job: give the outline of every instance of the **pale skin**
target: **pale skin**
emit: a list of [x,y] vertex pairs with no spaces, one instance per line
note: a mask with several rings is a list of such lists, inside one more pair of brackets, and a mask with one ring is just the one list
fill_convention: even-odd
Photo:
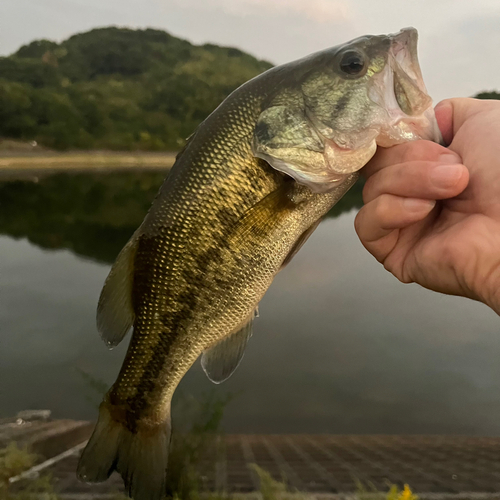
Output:
[[428,141],[416,141],[378,150],[374,157],[363,170],[367,180],[363,193],[364,205],[356,217],[355,228],[364,247],[397,278],[404,283],[416,282],[429,289],[448,294],[463,296],[483,302],[500,314],[500,101],[489,101],[461,98],[442,101],[436,107],[436,114],[447,148]]

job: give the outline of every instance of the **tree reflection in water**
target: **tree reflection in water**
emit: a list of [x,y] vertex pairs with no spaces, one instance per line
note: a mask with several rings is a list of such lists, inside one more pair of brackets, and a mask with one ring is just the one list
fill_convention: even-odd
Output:
[[[0,234],[8,235],[16,238],[26,238],[34,244],[47,249],[69,249],[75,253],[101,262],[112,263],[120,250],[141,223],[161,185],[165,176],[164,172],[153,171],[133,172],[114,171],[109,173],[97,173],[57,174],[41,178],[38,182],[15,180],[0,182]],[[334,217],[361,205],[361,193],[362,185],[359,181],[332,210],[327,216]]]

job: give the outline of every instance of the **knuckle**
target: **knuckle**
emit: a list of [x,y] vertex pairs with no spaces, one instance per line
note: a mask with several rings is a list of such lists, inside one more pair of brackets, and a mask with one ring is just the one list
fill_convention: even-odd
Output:
[[396,276],[396,274],[394,271],[394,263],[392,259],[390,258],[391,254],[389,253],[382,262],[381,262],[385,270],[391,273]]
[[414,282],[405,270],[404,263],[404,257],[399,253],[393,249],[386,257],[382,263],[385,269],[396,277],[401,283],[408,284]]
[[362,208],[355,217],[354,224],[355,231],[360,239],[362,239],[363,227],[363,223],[364,211],[363,213],[364,208]]
[[394,276],[402,283],[405,284],[409,284],[414,283],[414,279],[413,281],[407,274],[405,274],[403,270],[398,268],[399,269],[391,271]]
[[385,194],[381,194],[375,201],[373,205],[373,214],[376,221],[381,222],[386,220],[387,216],[390,211],[391,201],[392,196]]

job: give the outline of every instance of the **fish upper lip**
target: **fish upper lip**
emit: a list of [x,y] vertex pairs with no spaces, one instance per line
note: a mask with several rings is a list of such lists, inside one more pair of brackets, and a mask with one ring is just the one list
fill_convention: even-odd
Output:
[[[406,28],[397,33],[389,36],[391,43],[389,48],[387,64],[369,91],[369,95],[372,101],[384,109],[388,120],[381,123],[380,133],[376,142],[384,146],[397,143],[411,135],[415,138],[429,139],[438,142],[442,140],[432,107],[432,100],[428,94],[423,79],[418,59],[417,49],[418,33],[414,28]],[[396,96],[395,83],[403,84],[408,88],[414,86],[420,102],[413,102],[412,113],[408,114],[403,111]]]
[[423,78],[418,58],[417,46],[418,44],[418,31],[411,27],[402,29],[399,33],[391,35],[391,45],[389,51],[389,63],[396,75],[402,71],[405,75],[411,79],[421,92],[427,94],[427,90]]

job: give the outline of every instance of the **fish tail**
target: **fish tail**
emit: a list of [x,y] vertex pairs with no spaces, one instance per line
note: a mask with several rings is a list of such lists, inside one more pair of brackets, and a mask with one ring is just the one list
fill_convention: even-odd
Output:
[[98,422],[92,435],[80,458],[77,471],[78,478],[82,481],[90,483],[105,481],[115,469],[119,472],[123,478],[128,495],[135,500],[159,500],[164,498],[166,487],[166,476],[171,428],[170,418],[159,424],[145,424],[140,421],[134,430],[130,430],[125,424],[113,418],[110,404],[105,401],[100,405]]

